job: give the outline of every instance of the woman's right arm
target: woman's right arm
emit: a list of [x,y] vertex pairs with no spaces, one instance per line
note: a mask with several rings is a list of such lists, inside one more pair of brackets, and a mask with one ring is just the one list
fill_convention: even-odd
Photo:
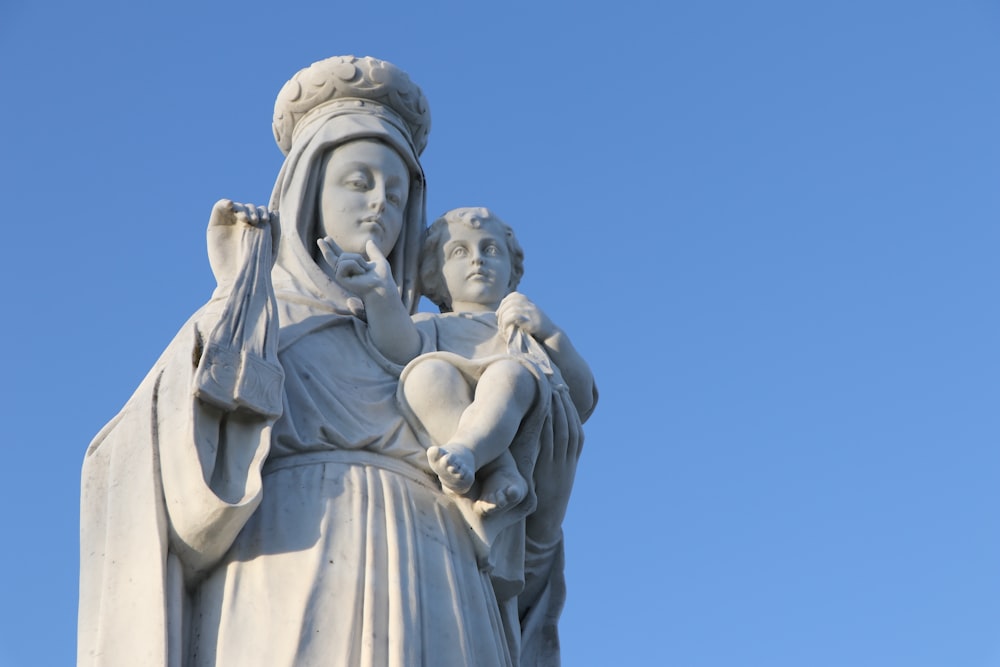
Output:
[[400,297],[399,290],[393,279],[389,262],[375,243],[370,240],[366,245],[367,258],[355,253],[345,253],[336,255],[329,239],[320,239],[317,243],[326,264],[324,268],[328,275],[346,289],[360,296],[364,304],[369,334],[378,352],[395,364],[405,365],[420,353],[422,346],[419,333]]
[[213,208],[208,227],[208,255],[218,284],[213,301],[200,311],[164,356],[162,370],[155,385],[153,405],[164,497],[169,517],[171,548],[183,561],[190,576],[210,568],[221,558],[260,502],[261,486],[260,470],[269,450],[271,426],[283,408],[283,374],[277,359],[277,318],[270,272],[273,259],[272,241],[277,218],[264,208],[221,200]]
[[195,576],[211,568],[226,552],[261,500],[261,468],[269,451],[272,417],[257,415],[243,409],[227,411],[195,397],[193,390],[204,326],[214,324],[211,309],[191,330],[182,333],[188,340],[176,340],[180,348],[167,359],[154,390],[153,405],[156,446],[159,456],[163,493],[169,521],[171,549],[184,561],[187,576]]

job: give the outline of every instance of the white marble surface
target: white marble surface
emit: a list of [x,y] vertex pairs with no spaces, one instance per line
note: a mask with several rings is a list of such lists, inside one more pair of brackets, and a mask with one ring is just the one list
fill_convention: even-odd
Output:
[[[276,103],[274,132],[286,159],[268,207],[220,201],[210,215],[207,249],[218,289],[182,328],[120,414],[96,437],[88,450],[83,472],[79,665],[269,666],[274,665],[555,665],[560,660],[556,626],[564,595],[561,528],[582,442],[580,415],[589,416],[596,396],[588,367],[549,316],[514,290],[514,260],[496,238],[508,229],[486,213],[483,225],[445,224],[444,245],[431,247],[457,315],[472,312],[491,317],[489,352],[413,322],[419,255],[424,235],[424,177],[419,160],[429,126],[426,99],[404,73],[384,61],[340,57],[318,62],[285,84]],[[435,353],[450,353],[458,367],[480,369],[451,377],[467,387],[444,411],[397,400],[397,394],[421,398],[439,391],[419,369],[409,385],[399,379],[413,365],[422,370]],[[435,442],[421,436],[448,431],[449,414],[459,415],[451,434]],[[440,322],[481,327],[471,319],[442,316]]]

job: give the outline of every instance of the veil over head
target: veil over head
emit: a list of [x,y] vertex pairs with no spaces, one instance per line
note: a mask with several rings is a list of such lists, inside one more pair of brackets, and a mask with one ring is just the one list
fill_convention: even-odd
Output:
[[418,299],[416,284],[420,246],[425,226],[425,178],[407,127],[389,108],[369,100],[341,98],[323,105],[299,128],[279,174],[272,194],[270,209],[278,211],[280,220],[280,242],[272,278],[279,301],[293,302],[306,308],[282,309],[282,327],[300,321],[311,314],[333,313],[348,314],[355,310],[349,303],[350,294],[326,275],[317,263],[317,211],[321,185],[320,178],[324,157],[336,148],[352,141],[373,140],[387,145],[398,153],[410,170],[410,186],[401,232],[388,257],[403,303],[411,312],[415,311]]

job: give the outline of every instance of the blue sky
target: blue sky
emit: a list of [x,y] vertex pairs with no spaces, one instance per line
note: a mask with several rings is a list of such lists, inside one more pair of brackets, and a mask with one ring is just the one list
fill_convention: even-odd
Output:
[[274,98],[287,77],[317,59],[344,53],[382,57],[407,70],[429,97],[434,123],[425,157],[430,216],[460,205],[488,205],[515,227],[528,256],[522,289],[565,328],[593,368],[601,390],[567,522],[569,599],[562,623],[564,664],[705,667],[1000,667],[1000,316],[1000,224],[1000,3],[983,1],[701,2],[534,3],[424,2],[342,3],[178,2],[151,3],[6,0],[0,7],[0,126],[6,129],[0,160],[7,254],[0,277],[8,287],[2,308],[4,458],[0,470],[0,665],[70,665],[75,649],[79,469],[87,442],[122,405],[178,328],[212,291],[203,235],[212,204],[220,197],[265,204],[281,161],[269,130]]

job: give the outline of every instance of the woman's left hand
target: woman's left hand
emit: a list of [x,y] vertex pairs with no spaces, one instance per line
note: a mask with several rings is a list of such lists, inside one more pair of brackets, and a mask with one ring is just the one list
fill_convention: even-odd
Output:
[[526,530],[529,538],[540,544],[550,544],[559,539],[575,477],[577,467],[583,444],[582,429],[572,427],[564,410],[553,413],[553,418],[562,423],[556,425],[555,430],[566,434],[565,438],[542,438],[541,446],[534,470],[534,478],[540,482],[536,484],[537,507],[534,513],[527,518]]

